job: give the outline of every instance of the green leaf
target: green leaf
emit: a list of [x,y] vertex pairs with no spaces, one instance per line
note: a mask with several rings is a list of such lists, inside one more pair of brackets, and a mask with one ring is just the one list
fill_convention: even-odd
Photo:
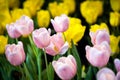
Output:
[[81,80],[82,70],[81,61],[77,50],[75,45],[74,44],[72,40],[72,52],[74,57],[75,57],[77,64],[77,80]]
[[52,65],[51,61],[48,67],[49,68],[48,71],[49,69],[50,80],[54,80],[54,70],[52,66]]
[[98,69],[92,66],[89,66],[88,71],[86,75],[86,76],[85,80],[96,80],[96,74],[98,70]]

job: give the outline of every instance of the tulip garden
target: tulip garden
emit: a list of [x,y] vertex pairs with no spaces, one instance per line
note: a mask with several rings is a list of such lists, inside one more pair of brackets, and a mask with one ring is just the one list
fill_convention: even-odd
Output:
[[0,80],[120,80],[120,0],[0,0]]

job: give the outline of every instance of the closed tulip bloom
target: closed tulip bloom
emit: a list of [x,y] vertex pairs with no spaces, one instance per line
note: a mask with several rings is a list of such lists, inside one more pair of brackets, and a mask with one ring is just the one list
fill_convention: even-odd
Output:
[[97,73],[97,77],[96,75],[97,80],[115,80],[115,73],[110,69],[105,67],[105,68],[100,69]]
[[8,25],[7,23],[6,28],[9,36],[12,38],[18,38],[22,35],[17,31],[16,26],[16,24],[12,23]]
[[109,44],[105,41],[106,42],[104,42],[99,45],[94,45],[93,47],[87,46],[86,46],[85,50],[86,48],[86,57],[87,59],[93,66],[98,67],[102,67],[106,65],[108,63],[111,52]]
[[59,77],[63,80],[71,80],[75,75],[77,70],[77,66],[75,58],[71,55],[67,56],[69,57],[62,57],[57,60],[59,61],[53,61],[52,64],[55,71]]
[[40,48],[44,48],[48,46],[50,42],[50,35],[49,31],[45,28],[39,28],[41,29],[37,29],[32,32],[32,34],[33,40],[37,47]]
[[105,30],[97,30],[95,33],[91,32],[90,33],[91,40],[93,45],[96,45],[97,43],[97,45],[102,43],[104,41],[108,41],[106,42],[110,43],[110,38],[109,33]]
[[25,37],[26,36],[28,36],[34,29],[34,25],[33,20],[26,16],[22,16],[19,20],[15,21],[17,22],[15,23],[17,27],[16,27],[18,32]]
[[67,30],[69,25],[69,18],[65,15],[63,13],[63,15],[55,17],[53,21],[53,19],[51,19],[51,22],[56,32],[63,32]]
[[114,64],[117,71],[118,73],[120,70],[120,61],[117,57],[114,61]]
[[23,43],[19,41],[17,45],[13,44],[12,45],[8,44],[6,47],[5,54],[7,59],[12,65],[17,66],[21,64],[25,61],[25,53],[23,47]]
[[63,38],[62,33],[56,33],[58,34],[54,34],[52,37],[51,35],[50,44],[48,45],[49,46],[45,48],[47,54],[54,56],[58,54],[62,54],[61,55],[65,53],[68,49],[69,46],[67,41],[66,43]]

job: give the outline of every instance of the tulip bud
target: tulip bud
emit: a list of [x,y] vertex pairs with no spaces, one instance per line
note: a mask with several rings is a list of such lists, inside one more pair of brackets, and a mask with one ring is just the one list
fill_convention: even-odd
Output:
[[104,68],[100,69],[97,73],[97,77],[96,75],[97,80],[115,80],[115,75],[113,71],[111,69],[107,68]]
[[63,13],[63,15],[55,17],[54,20],[52,19],[51,18],[51,22],[56,32],[64,32],[68,29],[69,23],[69,18],[65,15]]
[[38,29],[32,32],[32,34],[33,40],[37,47],[40,48],[44,48],[48,46],[50,42],[50,35],[49,30],[48,32],[46,28],[41,28],[39,29]]
[[53,34],[55,35],[51,36],[50,43],[45,49],[47,54],[54,56],[58,54],[63,54],[67,51],[69,46],[67,41],[66,43],[63,38],[62,33],[56,33],[58,34]]
[[104,66],[108,63],[110,55],[111,50],[110,52],[110,47],[106,41],[104,42],[99,45],[94,45],[93,47],[87,46],[86,46],[85,50],[86,48],[86,57],[89,62],[94,66],[97,67],[102,67]]
[[12,45],[8,44],[6,47],[5,54],[7,59],[12,65],[16,66],[22,64],[25,60],[25,52],[24,51],[22,42],[18,42],[18,44],[17,45],[13,44]]
[[63,80],[68,80],[72,79],[75,75],[77,71],[77,66],[75,58],[71,55],[67,56],[69,57],[62,57],[57,60],[59,61],[53,61],[52,64],[55,71],[59,77]]
[[12,23],[8,25],[7,23],[6,28],[9,36],[12,38],[18,38],[22,35],[17,31],[16,26],[16,24]]
[[33,20],[26,16],[22,16],[19,20],[17,20],[15,24],[16,24],[16,28],[19,33],[24,36],[24,37],[29,35],[34,29],[34,25]]
[[91,40],[93,45],[100,44],[104,41],[107,41],[109,43],[110,42],[110,38],[109,33],[105,30],[99,30],[95,33],[91,32],[90,33]]
[[114,64],[117,71],[118,73],[120,70],[120,61],[117,57],[114,61]]

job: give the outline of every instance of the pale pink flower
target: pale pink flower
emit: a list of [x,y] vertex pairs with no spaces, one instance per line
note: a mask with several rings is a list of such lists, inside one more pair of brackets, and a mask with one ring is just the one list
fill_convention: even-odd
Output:
[[105,67],[105,68],[100,69],[97,73],[97,77],[96,75],[97,80],[115,80],[115,73],[110,69]]
[[43,48],[47,47],[50,43],[50,35],[49,31],[45,28],[39,28],[41,29],[37,29],[32,32],[32,34],[33,40],[37,47],[39,48]]
[[19,41],[17,45],[13,44],[11,46],[9,43],[6,47],[5,54],[7,59],[12,65],[16,66],[22,64],[25,60],[25,52],[24,51],[22,42]]
[[16,26],[16,24],[12,23],[11,24],[7,25],[9,24],[6,25],[6,29],[8,33],[8,35],[12,38],[18,38],[22,35],[17,31]]
[[77,66],[75,58],[71,55],[67,56],[69,57],[62,57],[57,60],[58,61],[53,61],[52,64],[55,71],[59,77],[63,80],[71,80],[75,75],[77,71]]
[[111,52],[109,44],[105,41],[103,42],[99,45],[94,45],[93,47],[87,46],[86,46],[85,50],[86,48],[86,57],[89,62],[94,66],[97,67],[101,67],[105,66],[108,62]]
[[63,15],[55,17],[54,20],[52,19],[51,18],[51,22],[56,32],[63,32],[67,30],[69,25],[69,19],[64,13]]
[[114,80],[120,80],[120,70],[118,73],[117,71],[116,79]]
[[45,48],[47,54],[54,56],[58,54],[63,54],[67,51],[69,46],[67,41],[66,43],[63,38],[62,33],[56,33],[58,34],[54,34],[52,37],[51,35],[50,44],[48,45],[49,46]]
[[105,30],[97,30],[97,32],[93,33],[94,32],[90,32],[90,34],[91,40],[93,45],[100,44],[104,41],[107,41],[109,43],[110,42],[110,38],[109,33]]
[[34,25],[33,20],[26,16],[22,16],[20,19],[15,22],[17,31],[22,35],[24,36],[28,36],[34,29]]
[[117,57],[114,61],[114,64],[117,71],[118,73],[120,70],[120,61]]

